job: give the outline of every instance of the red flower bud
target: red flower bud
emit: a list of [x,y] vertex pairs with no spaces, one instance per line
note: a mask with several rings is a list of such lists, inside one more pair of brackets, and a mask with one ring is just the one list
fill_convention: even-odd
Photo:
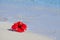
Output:
[[14,23],[11,28],[13,31],[20,32],[25,32],[27,28],[26,24],[24,24],[24,23],[19,21],[19,22]]

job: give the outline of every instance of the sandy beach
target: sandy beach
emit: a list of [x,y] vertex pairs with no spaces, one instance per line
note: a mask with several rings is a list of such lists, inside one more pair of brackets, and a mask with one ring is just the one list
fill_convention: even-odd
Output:
[[13,23],[5,22],[0,22],[0,40],[53,40],[53,39],[46,36],[39,35],[28,31],[21,33],[16,32],[8,30],[11,26],[12,24]]

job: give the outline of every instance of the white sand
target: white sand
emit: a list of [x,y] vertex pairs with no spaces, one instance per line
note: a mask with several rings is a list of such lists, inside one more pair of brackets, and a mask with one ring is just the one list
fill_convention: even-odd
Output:
[[6,22],[0,22],[0,40],[54,40],[48,37],[36,34],[31,32],[27,32],[27,31],[23,33],[14,32],[7,30],[11,27],[12,23]]

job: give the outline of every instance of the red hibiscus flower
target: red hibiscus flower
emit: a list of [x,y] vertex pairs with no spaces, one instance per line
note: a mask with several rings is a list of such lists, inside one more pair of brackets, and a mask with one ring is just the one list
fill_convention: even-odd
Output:
[[26,24],[24,24],[24,23],[19,21],[19,22],[14,23],[11,28],[13,31],[20,32],[25,32],[27,28]]

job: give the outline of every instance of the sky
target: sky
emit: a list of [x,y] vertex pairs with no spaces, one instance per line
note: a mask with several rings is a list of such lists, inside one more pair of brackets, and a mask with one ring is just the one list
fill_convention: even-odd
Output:
[[60,10],[59,12],[60,8],[60,0],[0,0],[0,17],[4,17],[8,18],[8,21],[13,22],[20,20],[21,20],[27,24],[28,26],[28,30],[31,31],[32,31],[39,34],[43,34],[53,38],[57,38],[55,39],[60,40],[59,36],[60,38]]

